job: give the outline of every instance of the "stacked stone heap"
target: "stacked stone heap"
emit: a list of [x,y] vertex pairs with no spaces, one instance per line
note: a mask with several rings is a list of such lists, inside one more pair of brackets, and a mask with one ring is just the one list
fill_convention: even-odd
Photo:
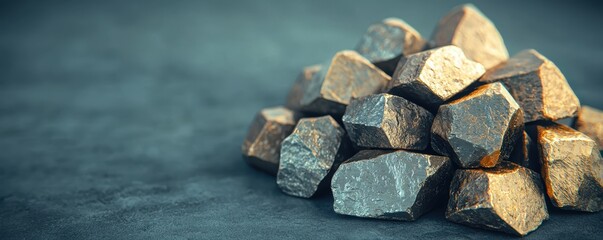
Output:
[[[500,34],[493,23],[473,5],[462,5],[453,9],[440,20],[430,39],[426,40],[411,26],[398,18],[388,18],[369,27],[354,50],[339,51],[325,63],[304,68],[292,87],[285,106],[262,109],[254,119],[242,147],[244,159],[252,166],[276,176],[276,183],[284,193],[298,197],[309,198],[330,189],[334,199],[333,210],[339,214],[370,218],[413,221],[440,204],[447,204],[446,219],[458,223],[523,236],[534,230],[548,218],[547,201],[556,208],[595,213],[603,209],[603,161],[600,151],[603,147],[603,112],[587,106],[582,106],[558,67],[535,49],[524,50],[510,57]],[[555,122],[567,118],[574,118],[573,128]]]

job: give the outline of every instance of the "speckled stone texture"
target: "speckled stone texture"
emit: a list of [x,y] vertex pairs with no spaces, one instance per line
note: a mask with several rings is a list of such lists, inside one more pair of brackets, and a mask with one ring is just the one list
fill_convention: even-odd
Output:
[[286,106],[291,109],[299,110],[301,106],[301,100],[303,97],[304,93],[309,85],[315,74],[321,69],[321,65],[313,65],[304,68],[298,76],[292,86],[287,96],[286,102]]
[[506,62],[501,64],[490,70],[480,79],[481,82],[488,83],[499,81],[502,82],[520,105],[524,111],[525,122],[531,122],[539,120],[547,120],[554,121],[565,118],[576,116],[580,107],[580,102],[563,74],[555,64],[537,51],[532,49],[520,51]]
[[318,114],[329,114],[340,117],[344,112],[351,99],[366,96],[371,94],[383,92],[391,81],[391,77],[378,68],[356,52],[351,50],[344,50],[336,53],[329,62],[316,73],[305,90],[300,103],[302,111]]
[[326,116],[313,118],[302,118],[298,123],[294,130],[282,143],[280,160],[276,181],[281,190],[285,193],[293,196],[307,198],[311,197],[318,191],[320,186],[323,181],[330,182],[329,173],[335,170],[340,163],[352,155],[350,144],[345,131],[332,117]]
[[387,18],[380,22],[369,26],[368,30],[362,37],[355,50],[385,72],[389,74],[392,74],[400,57],[412,54],[420,51],[424,48],[426,41],[421,37],[420,33],[404,21],[397,18]]
[[451,221],[472,226],[523,236],[535,230],[545,220],[549,218],[544,195],[544,190],[541,179],[537,173],[510,162],[505,161],[494,168],[488,169],[473,169],[457,170],[450,186],[450,197],[446,214],[446,218]]
[[501,161],[508,159],[516,142],[522,133],[524,128],[522,110],[502,84],[494,83],[482,86],[465,96],[461,98],[440,106],[431,129],[432,147],[437,152],[451,157],[457,165],[463,168],[493,167]]
[[[386,0],[377,3],[370,1],[205,1],[88,1],[20,1],[0,2],[0,220],[0,239],[15,239],[269,239],[389,239],[515,239],[506,234],[451,223],[444,218],[444,208],[436,208],[414,222],[383,221],[343,216],[333,212],[333,199],[327,195],[311,200],[287,196],[276,186],[274,177],[249,167],[241,158],[240,148],[254,115],[262,108],[281,104],[302,67],[322,62],[344,47],[353,49],[370,23],[392,16],[403,18],[424,35],[430,33],[440,17],[459,2],[438,2]],[[528,47],[536,47],[559,65],[583,104],[603,109],[600,54],[603,50],[603,32],[595,30],[603,20],[599,7],[587,2],[579,4],[567,1],[477,1],[472,1],[495,22],[512,53]],[[551,218],[524,239],[596,239],[603,235],[603,212],[587,214],[550,208]]]
[[582,106],[573,124],[575,129],[585,134],[598,143],[600,150],[603,150],[603,111],[589,106]]
[[538,145],[540,152],[542,167],[541,173],[545,183],[547,192],[554,206],[565,209],[590,212],[595,212],[603,210],[603,159],[598,148],[598,144],[584,134],[570,128],[564,125],[552,123],[537,127],[538,135]]
[[256,116],[250,126],[246,137],[241,147],[244,158],[247,162],[253,166],[272,174],[276,174],[278,169],[281,142],[292,132],[297,122],[298,116],[295,112],[283,107],[263,108]]
[[388,94],[375,94],[353,100],[346,110],[342,120],[351,139],[357,146],[367,148],[394,149],[425,150],[429,144],[430,140],[430,136],[429,132],[433,121],[433,116],[430,112],[419,106],[407,100],[400,97]]
[[465,4],[452,9],[446,16],[442,17],[432,35],[430,42],[433,47],[439,47],[449,45],[454,45],[460,47],[469,59],[480,63],[487,69],[491,68],[504,61],[509,57],[508,52],[502,37],[493,23],[479,10],[473,4]]
[[372,218],[413,221],[430,210],[444,199],[453,173],[453,163],[446,157],[403,151],[364,150],[342,164],[333,177],[331,185],[334,199],[334,211],[340,214],[362,217]]
[[485,71],[484,67],[480,64],[466,58],[462,50],[455,46],[445,46],[438,48],[421,52],[408,56],[404,61],[404,65],[399,64],[392,78],[389,91],[390,93],[401,96],[427,108],[435,108],[439,105],[464,89],[481,77]]

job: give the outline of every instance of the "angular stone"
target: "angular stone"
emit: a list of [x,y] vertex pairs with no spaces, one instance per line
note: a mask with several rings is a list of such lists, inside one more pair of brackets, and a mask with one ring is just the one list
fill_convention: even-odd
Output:
[[379,69],[355,51],[345,51],[337,52],[329,64],[324,67],[314,76],[304,94],[301,101],[301,109],[304,111],[319,114],[330,114],[336,116],[342,116],[351,99],[366,96],[375,93],[383,92],[391,79],[388,75]]
[[523,236],[536,229],[544,220],[549,219],[541,179],[537,173],[513,163],[506,161],[491,169],[462,169],[457,170],[450,186],[450,196],[446,213],[446,218],[450,221],[475,227],[504,232]]
[[361,39],[355,50],[389,75],[392,73],[400,57],[412,54],[421,51],[424,47],[425,41],[416,30],[401,19],[393,18],[386,18],[382,22],[371,25]]
[[474,6],[470,4],[464,4],[453,9],[439,21],[438,25],[432,34],[431,43],[433,47],[439,47],[449,45],[454,45],[460,47],[469,59],[481,63],[487,70],[508,59],[509,55],[503,40],[495,25],[479,10]]
[[413,54],[407,57],[403,66],[397,68],[392,78],[389,92],[403,97],[426,107],[431,108],[436,107],[456,94],[460,92],[478,79],[484,74],[485,70],[483,66],[466,58],[461,49],[455,46],[447,46]]
[[389,149],[399,149],[422,150],[426,149],[430,141],[430,130],[433,119],[433,115],[428,111],[417,105],[400,97],[384,93],[371,95],[352,100],[345,113],[342,119],[351,140],[359,147]]
[[315,74],[321,69],[321,65],[314,65],[305,67],[299,75],[291,88],[289,93],[288,93],[286,105],[288,108],[297,110],[300,109],[301,104],[301,100],[306,89]]
[[440,107],[432,125],[432,147],[436,152],[449,156],[462,168],[493,167],[503,159],[508,159],[515,143],[523,131],[523,114],[521,109],[501,83],[495,83],[482,86],[465,96]]
[[281,143],[293,130],[297,121],[299,116],[289,109],[282,107],[264,108],[257,114],[249,128],[248,133],[242,145],[242,151],[244,159],[251,165],[257,168],[272,174],[276,174],[278,169]]
[[488,71],[480,80],[481,82],[488,83],[499,81],[503,83],[515,99],[524,110],[525,122],[530,122],[538,120],[546,120],[555,121],[564,118],[576,116],[580,106],[579,101],[563,75],[556,65],[545,57],[533,49],[522,51],[511,58],[506,62]]
[[574,126],[577,130],[585,134],[597,142],[600,150],[603,150],[603,111],[587,106],[582,106],[580,110],[577,118],[575,119]]
[[277,176],[277,184],[283,192],[294,196],[308,198],[312,196],[321,188],[323,188],[323,182],[329,183],[330,179],[330,172],[334,171],[341,162],[351,155],[351,144],[345,134],[345,130],[330,116],[324,116],[313,118],[302,118],[297,125],[292,133],[282,143],[279,168]]
[[592,212],[596,212],[603,209],[603,160],[599,151],[597,143],[584,134],[563,125],[552,123],[537,127],[538,135],[538,144],[542,165],[542,174],[548,194],[554,206],[564,209]]
[[409,152],[401,150],[392,152],[380,150],[363,150],[350,159],[344,162],[334,174],[331,185],[334,199],[334,209],[336,213],[361,217],[413,221],[431,209],[445,197],[453,171],[453,165],[448,157]]
[[509,160],[519,165],[530,169],[535,171],[539,171],[540,167],[539,161],[537,155],[537,150],[535,145],[532,140],[531,136],[524,130],[522,134],[518,139],[514,148],[510,156]]

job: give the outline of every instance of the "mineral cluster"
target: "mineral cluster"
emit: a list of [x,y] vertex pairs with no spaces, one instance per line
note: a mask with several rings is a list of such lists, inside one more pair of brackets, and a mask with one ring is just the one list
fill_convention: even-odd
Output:
[[[603,159],[599,150],[603,148],[603,111],[581,105],[562,72],[552,61],[533,49],[523,50],[510,58],[502,37],[493,23],[473,5],[463,5],[455,8],[440,20],[429,40],[425,40],[414,28],[399,18],[388,18],[369,26],[353,50],[341,50],[321,64],[303,68],[290,90],[283,107],[268,108],[260,111],[253,121],[242,146],[243,158],[252,166],[276,176],[276,184],[286,194],[303,198],[332,193],[334,213],[356,217],[409,221],[416,220],[429,211],[447,206],[445,216],[449,221],[469,226],[523,236],[537,229],[549,216],[547,206],[566,210],[594,212],[603,210]],[[572,128],[555,122],[573,117]]]

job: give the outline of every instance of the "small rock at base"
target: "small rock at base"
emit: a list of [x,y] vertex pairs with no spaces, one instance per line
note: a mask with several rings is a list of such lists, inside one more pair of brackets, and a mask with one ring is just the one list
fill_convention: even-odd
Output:
[[298,119],[298,114],[284,107],[275,107],[263,109],[257,114],[249,128],[248,133],[242,145],[242,151],[244,159],[251,165],[259,169],[274,175],[277,173],[279,163],[281,143],[293,130]]
[[596,212],[603,209],[603,160],[598,148],[598,144],[586,135],[564,125],[553,123],[537,126],[538,136],[538,144],[542,165],[542,174],[548,195],[554,206],[564,209],[591,212]]
[[537,173],[510,162],[505,161],[494,168],[486,169],[461,169],[457,170],[450,186],[450,196],[446,213],[446,218],[450,221],[471,226],[504,232],[523,236],[536,229],[549,217],[546,205],[541,179]]

